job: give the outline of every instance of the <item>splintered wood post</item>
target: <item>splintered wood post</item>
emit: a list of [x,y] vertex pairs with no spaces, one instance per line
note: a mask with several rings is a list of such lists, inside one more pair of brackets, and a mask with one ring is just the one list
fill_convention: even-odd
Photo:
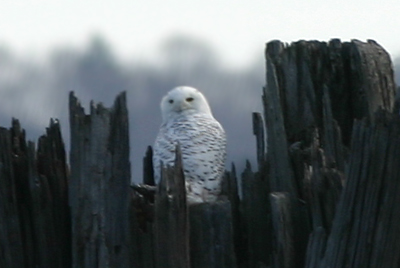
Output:
[[242,234],[247,240],[246,251],[248,266],[251,267],[256,267],[260,264],[268,265],[270,263],[271,243],[272,236],[271,213],[270,202],[268,198],[269,189],[269,185],[263,173],[258,173],[254,174],[251,169],[250,163],[246,162],[246,167],[242,174],[242,190],[243,194],[242,201],[242,207],[243,223]]
[[269,178],[271,191],[279,191],[288,192],[291,196],[296,197],[298,196],[297,189],[295,184],[294,175],[290,165],[290,160],[288,150],[288,144],[282,111],[279,88],[275,68],[270,60],[267,59],[267,75],[266,77],[267,87],[264,87],[263,99],[267,130],[267,139],[268,155],[267,159],[271,167],[274,167],[269,170]]
[[273,250],[272,263],[272,267],[281,268],[288,268],[295,267],[294,236],[293,226],[290,197],[287,193],[276,192],[270,194],[271,206],[272,222],[274,237]]
[[[370,40],[366,43],[355,40],[343,43],[336,38],[329,42],[301,41],[288,45],[278,41],[269,42],[266,48],[267,84],[264,90],[263,100],[268,140],[268,147],[266,167],[270,170],[267,177],[271,182],[271,191],[284,191],[305,201],[306,211],[302,217],[292,214],[291,218],[294,226],[304,226],[303,233],[310,233],[308,249],[306,260],[307,267],[367,267],[368,249],[371,253],[371,243],[366,246],[371,237],[359,239],[363,230],[374,232],[358,217],[369,210],[375,211],[372,199],[364,199],[363,191],[356,189],[358,184],[350,181],[359,163],[354,160],[355,150],[362,155],[365,146],[370,150],[371,143],[362,141],[362,136],[354,136],[353,123],[355,119],[367,118],[371,124],[378,119],[373,116],[379,107],[387,111],[393,111],[395,95],[395,86],[392,67],[389,54],[375,42]],[[357,161],[366,161],[375,168],[382,163],[371,154],[371,158],[363,159],[360,154]],[[306,223],[300,225],[297,219],[306,218],[310,215],[312,229],[307,231]],[[369,214],[368,225],[378,220]],[[342,203],[343,209],[337,204],[345,195],[348,199]],[[299,243],[295,248],[295,252],[300,252],[302,248]],[[349,189],[342,191],[344,181]],[[294,230],[294,236],[300,235],[300,230]],[[326,244],[329,252],[321,249]],[[370,130],[365,130],[365,136],[369,136]],[[351,221],[361,221],[353,226]],[[375,267],[395,267],[385,265]],[[356,231],[349,229],[350,224]],[[352,143],[351,154],[348,153]],[[355,215],[350,217],[350,211]],[[352,247],[346,247],[351,242]],[[351,194],[344,193],[351,190]]]
[[303,267],[310,268],[321,268],[320,263],[324,256],[326,247],[326,234],[325,230],[322,226],[318,226],[310,235],[309,241],[307,249],[306,260],[305,266]]
[[222,183],[222,187],[221,196],[226,196],[230,202],[231,206],[232,220],[233,236],[233,240],[236,259],[238,268],[243,264],[244,265],[247,261],[248,253],[247,246],[247,242],[245,239],[244,225],[243,220],[243,216],[240,210],[241,206],[241,201],[239,196],[239,192],[238,183],[236,172],[236,168],[234,164],[232,164],[231,171],[225,173],[224,179]]
[[[61,128],[58,120],[51,120],[50,125],[46,130],[46,135],[41,136],[39,139],[37,154],[37,163],[38,175],[42,178],[47,178],[51,195],[49,197],[53,202],[50,208],[53,214],[54,236],[50,241],[54,240],[50,246],[54,252],[54,260],[53,267],[71,267],[71,214],[68,202],[68,179],[69,171],[67,165],[66,154],[63,140],[61,134]],[[44,223],[44,233],[49,223]]]
[[400,267],[400,257],[398,253],[400,249],[400,227],[398,223],[400,219],[400,198],[399,194],[400,188],[400,120],[399,116],[380,111],[374,119],[374,123],[366,119],[357,122],[354,126],[349,167],[346,174],[347,180],[337,210],[333,223],[332,230],[327,242],[327,247],[324,258],[318,267],[389,267]]
[[154,225],[155,247],[155,259],[156,263],[155,267],[160,268],[190,268],[189,247],[189,239],[188,212],[186,200],[185,180],[182,167],[182,160],[180,148],[177,145],[175,163],[173,167],[162,167],[161,174],[161,179],[158,185],[155,198],[155,214]]
[[131,234],[131,256],[133,267],[138,268],[155,268],[155,263],[154,244],[153,225],[149,218],[153,218],[154,216],[149,214],[154,213],[152,205],[144,197],[139,195],[132,189],[131,196],[131,207],[132,209],[130,214]]
[[37,248],[38,240],[41,240],[42,235],[40,234],[35,238],[36,235],[35,224],[38,218],[33,215],[37,213],[37,204],[33,204],[37,195],[37,191],[41,189],[45,191],[46,184],[41,185],[45,187],[36,187],[40,185],[37,176],[32,175],[37,170],[31,170],[34,159],[29,159],[33,144],[27,144],[24,130],[22,129],[18,120],[14,119],[12,121],[12,126],[10,130],[12,147],[12,156],[13,174],[15,182],[15,194],[18,199],[17,203],[19,216],[21,233],[23,240],[24,259],[25,265],[30,266],[38,265],[40,257],[46,245],[42,245],[41,252]]
[[202,203],[189,206],[190,224],[190,248],[191,268],[201,268],[205,267],[214,268],[237,268],[234,247],[232,221],[231,206],[229,201],[218,201],[214,203]]
[[[132,189],[131,194],[131,252],[132,262],[135,268],[155,268],[155,253],[153,225],[154,219],[154,192],[137,193],[137,189]],[[150,185],[154,187],[153,169],[152,160],[152,150],[151,146],[148,146],[145,156],[143,159],[143,184],[140,186],[146,186]]]
[[66,162],[66,156],[59,123],[57,120],[51,120],[50,125],[46,130],[46,135],[41,136],[39,139],[37,152],[35,154],[35,145],[31,142],[28,143],[29,185],[31,189],[32,207],[32,216],[35,234],[32,235],[38,240],[35,246],[38,252],[38,266],[47,267],[71,267],[71,233],[70,210],[68,204],[68,170]]
[[129,142],[128,112],[126,106],[126,96],[125,92],[117,97],[111,109],[104,108],[101,104],[95,105],[91,102],[90,109],[90,114],[86,115],[78,100],[71,91],[69,99],[70,125],[71,131],[71,150],[70,154],[71,174],[69,192],[69,203],[71,208],[72,224],[72,245],[73,267],[130,267],[129,245],[130,239],[129,211],[130,183]]
[[25,134],[18,121],[14,119],[10,130],[0,128],[0,240],[2,251],[0,258],[0,267],[49,267],[62,268],[71,267],[70,232],[69,210],[67,198],[67,169],[65,151],[58,122],[51,120],[50,125],[47,129],[46,134],[40,137],[37,153],[33,142],[26,142]]
[[26,250],[24,247],[22,233],[21,233],[19,212],[18,205],[18,201],[16,193],[16,184],[13,167],[11,135],[9,130],[1,127],[0,130],[0,247],[3,251],[0,255],[0,267],[24,267],[27,262],[25,258]]
[[153,156],[153,151],[151,146],[148,146],[147,151],[146,149],[146,154],[143,160],[143,183],[146,185],[155,185],[154,176],[154,172],[152,160]]
[[344,170],[345,161],[347,156],[345,151],[345,147],[342,142],[342,137],[340,128],[337,122],[334,118],[332,112],[331,97],[330,99],[329,89],[324,85],[323,91],[322,104],[323,116],[322,123],[322,127],[323,137],[321,138],[325,156],[326,166],[335,168],[339,171],[343,172]]
[[266,146],[267,136],[266,138],[265,124],[262,115],[259,113],[253,113],[253,133],[256,137],[257,158],[258,166],[259,170],[261,170],[266,160],[266,156],[267,150]]
[[[386,110],[391,111],[394,105],[395,93],[395,85],[390,55],[380,46],[375,42],[370,40],[366,43],[355,40],[342,43],[339,39],[334,39],[329,42],[308,41],[300,41],[287,45],[279,41],[272,41],[267,44],[266,51],[267,69],[267,91],[271,91],[270,86],[275,87],[274,79],[269,84],[268,76],[275,73],[279,89],[280,102],[287,138],[290,144],[294,142],[306,139],[308,134],[307,128],[316,126],[322,130],[322,99],[324,88],[328,88],[332,110],[332,114],[341,129],[343,143],[348,146],[350,142],[353,120],[372,116],[379,106]],[[268,102],[266,108],[272,109],[273,102]],[[274,126],[275,122],[267,122],[268,127]]]

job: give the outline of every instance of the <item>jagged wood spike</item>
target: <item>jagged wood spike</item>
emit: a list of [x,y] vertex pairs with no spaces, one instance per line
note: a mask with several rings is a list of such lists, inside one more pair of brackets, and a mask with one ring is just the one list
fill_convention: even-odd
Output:
[[105,266],[124,267],[130,267],[130,261],[128,245],[130,240],[129,210],[130,186],[129,135],[128,112],[126,106],[126,96],[124,92],[117,96],[112,108],[108,109],[101,104],[96,105],[92,101],[90,107],[90,114],[86,115],[76,96],[71,91],[69,104],[71,135],[71,150],[70,154],[71,170],[71,175],[69,191],[69,200],[72,218],[72,254],[74,267],[93,267],[100,263]]
[[188,212],[186,200],[186,193],[185,180],[183,172],[181,151],[179,145],[176,148],[176,154],[175,163],[173,167],[161,165],[161,178],[157,188],[155,199],[155,214],[154,225],[155,247],[155,267],[160,268],[181,268],[190,267],[189,246],[189,226]]

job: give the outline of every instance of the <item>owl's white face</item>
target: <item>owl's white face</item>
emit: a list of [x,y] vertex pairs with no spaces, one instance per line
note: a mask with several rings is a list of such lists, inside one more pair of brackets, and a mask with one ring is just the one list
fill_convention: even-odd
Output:
[[168,92],[166,96],[164,96],[161,102],[161,108],[163,120],[165,122],[171,118],[181,115],[187,115],[191,114],[200,113],[206,114],[212,116],[211,110],[206,99],[202,93],[196,89],[191,87],[184,86],[180,86],[175,88]]

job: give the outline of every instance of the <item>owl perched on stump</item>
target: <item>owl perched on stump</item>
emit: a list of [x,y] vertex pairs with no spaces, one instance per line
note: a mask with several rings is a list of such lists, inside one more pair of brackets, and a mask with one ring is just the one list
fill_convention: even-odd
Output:
[[173,89],[164,96],[161,101],[162,123],[154,145],[153,163],[155,180],[158,184],[161,176],[160,171],[160,164],[173,166],[175,158],[175,148],[179,143],[182,154],[183,170],[185,178],[187,198],[188,204],[207,202],[215,202],[221,190],[221,183],[225,169],[226,151],[226,138],[225,131],[217,120],[213,116],[209,105],[203,94],[198,90],[194,88],[185,86],[181,86]]

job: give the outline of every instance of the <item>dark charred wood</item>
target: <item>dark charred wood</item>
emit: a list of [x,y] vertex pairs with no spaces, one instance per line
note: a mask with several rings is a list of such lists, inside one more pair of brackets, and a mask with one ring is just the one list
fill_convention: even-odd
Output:
[[176,160],[173,167],[162,167],[161,179],[158,185],[155,200],[155,213],[154,226],[155,248],[155,267],[160,268],[185,268],[190,267],[189,246],[189,222],[186,198],[185,180],[182,167],[182,162],[180,150],[178,145],[176,152]]
[[16,182],[14,174],[12,144],[12,135],[8,129],[0,128],[0,193],[0,246],[1,250],[0,259],[0,263],[1,267],[24,267],[24,265],[29,264],[27,260],[29,253],[24,242],[23,231],[20,220],[21,216],[18,204],[20,201],[17,195]]
[[191,205],[189,208],[190,230],[190,246],[191,268],[237,268],[234,247],[232,219],[230,202],[226,200],[227,201],[218,201],[214,203],[203,203]]
[[238,266],[239,268],[247,262],[248,255],[247,248],[247,243],[243,229],[243,216],[240,210],[241,205],[241,201],[239,195],[239,191],[235,165],[232,163],[231,171],[226,173],[223,181],[222,190],[222,195],[227,196],[230,202],[231,206],[232,223],[233,233],[233,239],[235,254]]
[[266,144],[267,139],[266,135],[264,119],[260,113],[253,113],[253,133],[256,137],[257,155],[258,168],[260,171],[263,166],[264,166],[264,162],[266,161],[266,155],[267,151]]
[[69,101],[71,136],[71,150],[70,154],[71,174],[69,189],[69,203],[71,208],[72,222],[72,241],[73,267],[130,267],[129,251],[130,233],[129,217],[130,191],[130,176],[128,118],[125,93],[120,94],[116,99],[112,108],[108,109],[99,104],[96,106],[91,102],[89,116],[85,112],[72,92]]
[[349,168],[346,174],[346,184],[343,190],[333,223],[331,234],[328,238],[325,256],[320,267],[398,267],[400,263],[400,258],[398,254],[394,254],[400,247],[399,227],[397,223],[400,218],[399,197],[398,192],[400,185],[400,144],[399,140],[400,130],[400,117],[381,110],[373,120],[364,119],[356,122],[353,131]]
[[262,264],[269,265],[270,261],[271,248],[272,244],[272,230],[270,202],[268,197],[269,189],[269,185],[264,173],[253,173],[249,162],[246,163],[246,168],[242,174],[242,190],[243,194],[242,199],[242,204],[241,208],[243,220],[242,236],[245,242],[247,241],[247,249],[244,255],[247,255],[248,263],[248,267],[255,267]]
[[143,159],[143,184],[148,185],[154,186],[155,185],[154,178],[154,172],[152,159],[153,157],[153,151],[151,146],[148,146],[145,157]]
[[[341,43],[339,39],[334,39],[329,42],[308,41],[300,41],[287,45],[279,41],[272,41],[267,44],[266,53],[267,61],[272,62],[279,86],[279,93],[287,138],[290,143],[304,139],[304,130],[311,126],[317,126],[322,129],[322,119],[323,111],[322,98],[325,86],[328,89],[332,106],[333,118],[337,121],[342,133],[342,138],[344,145],[348,146],[350,142],[352,126],[354,118],[371,117],[379,107],[389,111],[393,109],[395,94],[395,84],[390,56],[382,47],[375,42],[370,40],[366,43],[355,40]],[[273,72],[267,67],[267,74]]]
[[0,261],[1,267],[71,267],[71,253],[70,216],[67,198],[67,182],[68,172],[64,147],[58,122],[52,120],[46,134],[40,137],[37,152],[33,142],[26,142],[25,133],[18,121],[14,119],[10,130],[0,128],[0,183],[1,187],[0,200],[0,225],[1,247]]
[[291,209],[292,209],[290,204],[291,202],[289,194],[285,193],[279,193],[275,192],[270,194],[271,207],[272,223],[274,236],[273,237],[274,239],[272,257],[272,267],[279,267],[286,268],[295,267],[294,246],[294,232],[293,228],[294,224],[293,222]]
[[153,226],[154,218],[154,204],[150,203],[148,199],[138,194],[134,191],[131,191],[131,211],[130,215],[131,231],[131,256],[133,267],[142,268],[155,268],[155,255],[154,251],[155,247],[154,242],[154,230]]

